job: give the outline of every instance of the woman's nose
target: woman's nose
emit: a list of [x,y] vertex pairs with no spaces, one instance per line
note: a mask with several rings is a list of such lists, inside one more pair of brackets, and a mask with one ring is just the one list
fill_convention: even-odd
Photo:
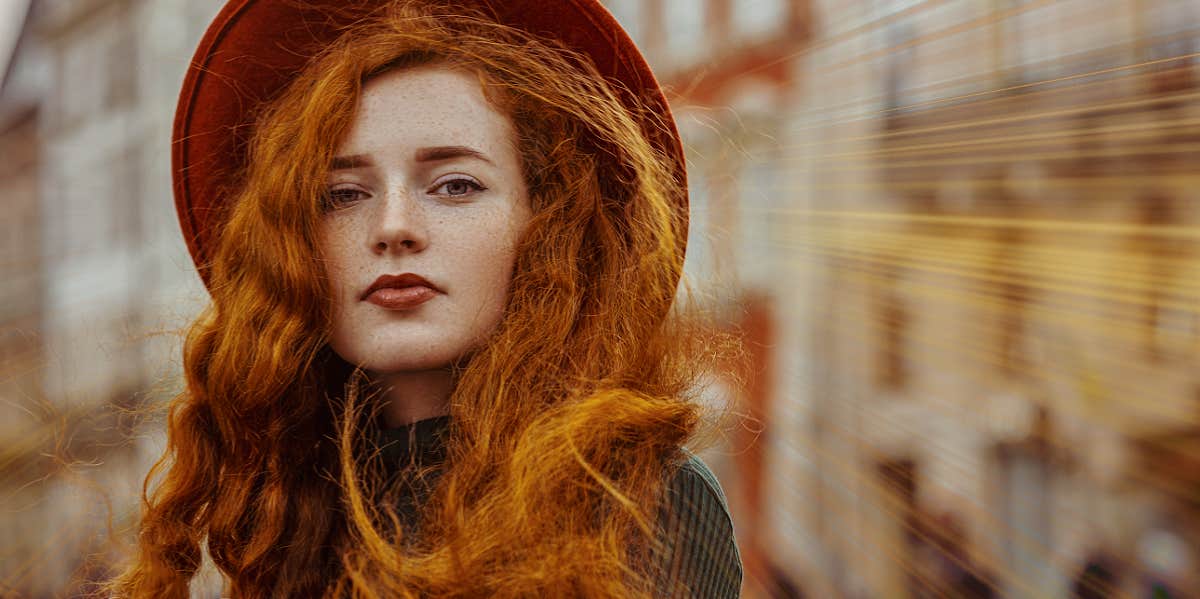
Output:
[[407,251],[416,252],[423,250],[428,244],[428,234],[424,212],[418,197],[405,189],[389,192],[380,206],[372,231],[372,244],[374,251],[381,253]]

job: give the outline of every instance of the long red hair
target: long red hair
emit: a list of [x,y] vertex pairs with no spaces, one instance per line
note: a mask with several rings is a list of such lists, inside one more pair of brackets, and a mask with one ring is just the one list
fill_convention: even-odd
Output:
[[[211,304],[189,329],[184,349],[185,390],[169,407],[167,451],[148,476],[162,479],[145,499],[139,544],[131,565],[108,586],[122,597],[185,597],[205,545],[235,597],[334,596],[385,597],[650,596],[659,573],[657,513],[680,446],[695,441],[706,416],[691,395],[714,346],[670,308],[681,272],[686,216],[670,158],[655,149],[636,117],[586,59],[515,29],[424,2],[399,4],[366,16],[317,57],[259,117],[246,167],[239,173],[211,264]],[[461,366],[451,401],[444,474],[419,512],[420,534],[413,540],[379,501],[380,467],[371,457],[380,398],[327,346],[331,297],[315,241],[326,172],[338,139],[349,129],[365,81],[379,72],[436,63],[477,73],[486,95],[514,122],[534,216],[520,243],[505,316],[488,341]]]

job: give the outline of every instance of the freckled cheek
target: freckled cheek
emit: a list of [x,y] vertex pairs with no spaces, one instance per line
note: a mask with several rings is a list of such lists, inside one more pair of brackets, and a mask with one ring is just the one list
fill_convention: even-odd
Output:
[[451,242],[457,249],[454,261],[462,290],[476,301],[489,306],[502,306],[505,299],[515,257],[515,243],[508,231],[492,230],[482,235],[470,235]]
[[339,238],[334,234],[325,233],[320,239],[322,254],[321,266],[329,285],[329,291],[333,296],[335,308],[347,302],[351,278],[355,270],[355,265],[348,255],[344,238]]

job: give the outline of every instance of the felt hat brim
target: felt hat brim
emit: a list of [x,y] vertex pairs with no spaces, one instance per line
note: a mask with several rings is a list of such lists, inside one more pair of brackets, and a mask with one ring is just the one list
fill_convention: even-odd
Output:
[[[172,148],[173,188],[178,218],[188,249],[206,285],[210,284],[207,267],[222,202],[229,201],[231,177],[244,162],[257,108],[275,98],[321,48],[334,40],[342,26],[331,13],[321,10],[320,2],[297,2],[293,0],[229,0],[205,32],[184,79],[175,117]],[[660,122],[642,124],[651,142],[675,162],[676,180],[686,186],[683,149],[664,94],[638,48],[598,0],[461,0],[461,6],[482,8],[501,23],[556,41],[589,57],[602,75],[615,81],[622,100],[633,105],[635,94]],[[686,215],[687,194],[683,192],[681,210]],[[686,238],[686,217],[680,243]]]

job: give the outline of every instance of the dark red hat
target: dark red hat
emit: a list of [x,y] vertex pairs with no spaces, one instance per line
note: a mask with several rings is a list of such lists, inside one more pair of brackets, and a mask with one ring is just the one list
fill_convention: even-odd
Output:
[[[204,34],[185,77],[175,117],[172,150],[173,184],[177,213],[188,248],[205,284],[209,285],[206,263],[210,255],[214,222],[220,203],[228,199],[229,172],[243,163],[257,107],[275,98],[316,52],[332,41],[346,23],[337,22],[337,11],[321,11],[321,2],[297,2],[293,0],[229,0]],[[625,94],[626,89],[649,105],[649,113],[666,121],[669,131],[654,123],[642,123],[653,144],[675,160],[677,180],[686,184],[682,146],[666,100],[645,60],[633,42],[598,0],[460,0],[461,6],[483,9],[499,22],[550,39],[590,57],[601,74],[617,82],[623,101],[632,107],[635,98]],[[686,214],[686,194],[680,194]]]

